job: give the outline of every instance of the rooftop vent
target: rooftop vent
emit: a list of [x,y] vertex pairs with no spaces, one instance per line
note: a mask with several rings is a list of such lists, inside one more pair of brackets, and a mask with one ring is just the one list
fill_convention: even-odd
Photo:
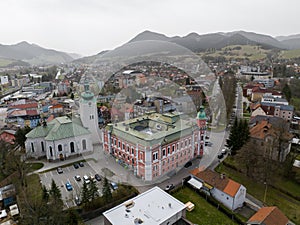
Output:
[[135,205],[134,201],[130,201],[126,203],[125,202],[125,206],[127,210],[131,208]]
[[143,222],[143,220],[139,218],[135,218],[134,221],[135,224],[142,224]]
[[171,203],[170,202],[168,205],[171,209],[172,207]]

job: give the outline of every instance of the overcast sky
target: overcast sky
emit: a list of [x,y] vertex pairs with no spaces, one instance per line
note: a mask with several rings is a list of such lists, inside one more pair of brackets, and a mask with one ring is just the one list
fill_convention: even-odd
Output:
[[85,55],[91,55],[107,49],[112,49],[123,44],[144,30],[149,30],[162,33],[168,36],[184,36],[191,32],[196,32],[200,34],[215,32],[222,32],[238,30],[252,31],[274,36],[295,34],[300,33],[300,16],[299,12],[300,6],[300,0],[171,0],[0,0],[0,44],[14,44],[23,40],[48,48]]

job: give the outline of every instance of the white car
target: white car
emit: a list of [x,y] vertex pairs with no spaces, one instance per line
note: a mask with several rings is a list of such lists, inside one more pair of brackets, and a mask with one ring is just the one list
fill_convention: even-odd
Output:
[[221,151],[221,152],[223,155],[226,154],[227,151],[224,147]]
[[83,179],[86,184],[89,184],[90,182],[90,180],[88,176],[86,174],[85,176],[84,174]]

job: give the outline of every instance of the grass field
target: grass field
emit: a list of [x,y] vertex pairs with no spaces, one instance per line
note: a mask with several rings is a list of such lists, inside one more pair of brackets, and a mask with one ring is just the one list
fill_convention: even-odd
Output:
[[230,58],[235,59],[248,58],[251,60],[257,60],[261,59],[266,58],[268,51],[269,50],[262,49],[262,48],[258,46],[246,45],[233,45],[222,48],[222,49],[212,53],[203,53],[202,56],[206,56],[217,57],[222,56],[228,59]]
[[12,60],[0,58],[0,67],[4,67],[7,66],[13,62]]
[[[293,198],[285,194],[277,189],[273,188],[269,185],[267,186],[261,183],[258,183],[252,180],[240,173],[232,169],[227,167],[222,164],[220,164],[216,171],[224,173],[229,177],[238,182],[243,184],[247,188],[247,192],[263,202],[265,193],[266,191],[266,205],[271,206],[278,206],[288,218],[297,224],[300,224],[300,202]],[[300,186],[294,182],[288,181],[279,180],[275,182],[277,183],[271,184],[278,186],[283,189],[287,190],[295,196],[299,196],[300,190]]]
[[218,210],[195,192],[192,190],[186,187],[182,188],[184,189],[177,190],[179,191],[173,194],[173,196],[179,200],[184,203],[190,201],[195,204],[195,208],[193,211],[189,212],[187,210],[186,217],[187,219],[193,223],[200,225],[215,225],[219,224],[226,225],[233,225],[237,224],[228,218],[228,217]]
[[280,58],[289,59],[295,58],[299,58],[300,56],[300,49],[298,49],[294,50],[282,51],[280,55]]

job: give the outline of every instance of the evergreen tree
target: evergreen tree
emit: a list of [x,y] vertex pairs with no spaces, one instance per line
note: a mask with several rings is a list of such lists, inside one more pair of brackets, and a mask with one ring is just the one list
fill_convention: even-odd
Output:
[[48,202],[49,198],[49,193],[46,187],[43,185],[42,190],[42,199],[46,202]]
[[95,198],[99,197],[98,196],[98,188],[95,182],[96,181],[91,181],[89,189],[89,195],[91,199],[92,202]]
[[110,185],[106,177],[105,176],[103,183],[102,194],[105,201],[105,202],[109,202],[112,198],[112,195]]
[[236,117],[235,120],[231,130],[230,129],[230,134],[228,139],[227,142],[226,146],[231,149],[231,154],[234,155],[236,154],[238,150],[242,148],[242,147],[249,139],[249,134],[250,136],[248,122],[245,120],[238,120]]
[[243,143],[241,147],[248,142],[249,138],[250,138],[250,134],[249,127],[247,120],[243,120],[242,123],[242,143]]
[[229,137],[227,141],[227,146],[230,150],[231,148],[231,154],[234,155],[236,154],[238,138],[238,132],[239,134],[238,127],[238,121],[237,117],[236,117],[233,125],[230,131],[230,133]]
[[16,131],[15,136],[15,143],[21,147],[23,150],[25,147],[26,136],[24,136],[32,130],[30,127],[26,126],[24,128],[20,128]]
[[58,208],[59,204],[61,207],[63,203],[62,198],[61,192],[59,188],[53,179],[52,178],[51,189],[49,190],[49,194],[51,198],[53,204],[57,206]]
[[81,193],[82,202],[84,205],[88,203],[89,201],[90,196],[89,193],[88,184],[87,186],[86,182],[83,182],[83,185]]
[[285,85],[282,90],[283,93],[288,102],[290,102],[292,96],[291,91],[291,90],[288,84],[285,84]]

